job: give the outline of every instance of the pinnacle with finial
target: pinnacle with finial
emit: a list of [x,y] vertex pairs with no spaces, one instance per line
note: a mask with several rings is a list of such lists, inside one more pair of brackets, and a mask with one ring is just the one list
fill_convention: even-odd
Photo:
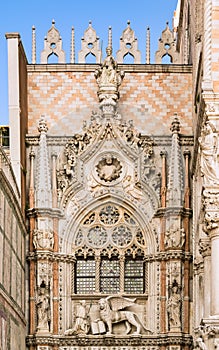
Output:
[[108,33],[108,45],[106,50],[107,54],[107,56],[113,55],[112,54],[112,28],[113,27],[109,26]]
[[172,123],[171,128],[172,134],[178,134],[180,131],[180,123],[178,118],[177,113],[174,113],[174,119]]

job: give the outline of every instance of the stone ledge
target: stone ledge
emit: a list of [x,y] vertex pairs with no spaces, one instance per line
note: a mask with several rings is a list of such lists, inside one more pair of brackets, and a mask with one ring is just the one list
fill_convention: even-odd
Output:
[[[129,72],[140,73],[144,72],[147,73],[192,73],[192,65],[170,64],[141,64],[119,64],[118,67],[125,72]],[[101,65],[97,64],[67,64],[27,64],[27,73],[34,72],[93,72]]]

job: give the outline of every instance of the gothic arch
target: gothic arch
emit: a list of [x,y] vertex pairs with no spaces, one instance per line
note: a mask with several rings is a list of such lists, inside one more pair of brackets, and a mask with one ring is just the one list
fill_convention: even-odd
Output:
[[[63,240],[62,249],[63,253],[69,252],[69,247],[73,244],[80,227],[86,218],[100,210],[104,207],[108,206],[112,206],[118,209],[120,216],[125,212],[137,224],[133,226],[137,231],[138,227],[142,232],[144,237],[145,243],[145,247],[143,247],[147,249],[147,254],[155,254],[157,248],[156,242],[157,240],[156,235],[152,228],[152,225],[146,217],[145,213],[141,210],[139,206],[137,207],[135,203],[124,199],[124,198],[110,194],[105,194],[100,198],[96,199],[91,202],[83,207],[78,209],[76,213],[72,215],[67,224],[63,229],[62,240]],[[104,224],[101,225],[104,226]]]

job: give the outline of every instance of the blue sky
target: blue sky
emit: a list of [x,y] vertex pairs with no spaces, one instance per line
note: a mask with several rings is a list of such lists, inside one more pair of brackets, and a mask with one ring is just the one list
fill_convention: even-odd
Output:
[[113,54],[115,54],[119,47],[119,39],[123,31],[127,25],[127,20],[131,20],[131,28],[135,31],[142,57],[142,63],[145,63],[145,53],[146,29],[149,25],[151,34],[151,64],[154,60],[154,55],[158,45],[158,40],[168,21],[172,29],[172,17],[177,4],[177,0],[112,0],[108,1],[90,0],[64,0],[60,1],[54,0],[32,0],[12,0],[10,1],[2,1],[0,15],[0,125],[8,124],[7,89],[7,43],[5,37],[5,32],[16,32],[20,33],[22,42],[29,62],[31,63],[31,46],[32,26],[36,26],[37,54],[37,61],[39,64],[40,53],[43,48],[43,40],[54,18],[56,28],[59,30],[63,41],[63,48],[66,53],[66,61],[70,62],[70,47],[71,27],[74,26],[75,30],[76,59],[81,46],[81,39],[87,27],[90,20],[102,43],[103,51],[103,57],[105,57],[105,50],[107,43],[108,27],[112,25],[113,43]]

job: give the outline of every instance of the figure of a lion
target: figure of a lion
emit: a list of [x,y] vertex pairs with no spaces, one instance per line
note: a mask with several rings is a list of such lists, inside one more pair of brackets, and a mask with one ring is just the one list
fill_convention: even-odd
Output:
[[134,304],[136,299],[132,299],[116,296],[108,296],[110,297],[103,298],[99,300],[100,317],[103,322],[107,325],[108,329],[107,335],[112,334],[112,329],[113,323],[116,323],[124,321],[126,326],[126,334],[129,334],[131,330],[131,326],[136,327],[136,331],[132,335],[140,335],[142,328],[151,333],[149,330],[147,330],[140,320],[137,314],[131,311],[123,310]]

